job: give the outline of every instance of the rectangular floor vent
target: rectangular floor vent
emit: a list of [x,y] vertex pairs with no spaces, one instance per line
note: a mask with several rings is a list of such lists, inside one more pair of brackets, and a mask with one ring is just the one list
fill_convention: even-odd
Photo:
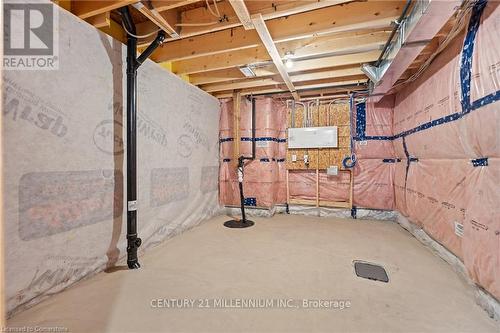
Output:
[[358,261],[354,261],[354,264],[356,275],[360,277],[372,280],[385,282],[389,282],[388,276],[385,270],[382,266],[370,263]]

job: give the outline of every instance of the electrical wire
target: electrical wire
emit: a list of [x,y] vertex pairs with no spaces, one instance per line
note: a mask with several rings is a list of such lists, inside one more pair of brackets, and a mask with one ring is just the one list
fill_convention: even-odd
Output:
[[205,0],[207,8],[212,15],[218,19],[219,20],[214,22],[198,23],[181,23],[175,24],[175,26],[182,27],[192,27],[209,26],[216,25],[221,23],[226,19],[227,21],[227,17],[225,15],[221,16],[218,8],[216,0],[212,0],[215,6],[216,12],[213,11],[210,5],[209,0]]
[[215,17],[220,18],[220,16],[217,16],[217,15],[212,9],[210,5],[208,0],[205,0],[207,8],[211,14]]
[[458,12],[456,20],[452,28],[441,44],[440,44],[436,50],[420,67],[417,71],[408,78],[392,87],[392,90],[399,88],[401,86],[414,81],[421,76],[434,60],[450,43],[454,39],[459,35],[466,26],[468,21],[466,18],[469,16],[477,0],[473,1],[467,1],[463,3],[462,8]]
[[218,7],[217,2],[217,0],[213,0],[213,2],[215,6],[216,11],[219,18],[221,17]]
[[127,34],[133,37],[140,39],[147,38],[159,32],[162,29],[157,29],[157,30],[147,34],[143,35],[138,35],[134,34],[129,31],[128,30],[125,25],[123,21],[122,22],[122,26]]

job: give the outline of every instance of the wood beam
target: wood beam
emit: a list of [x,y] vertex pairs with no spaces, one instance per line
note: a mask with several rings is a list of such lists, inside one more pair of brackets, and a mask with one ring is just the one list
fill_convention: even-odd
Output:
[[197,2],[201,0],[153,0],[152,2],[151,0],[151,5],[159,11],[164,11],[184,6],[192,4]]
[[236,80],[245,78],[245,77],[238,68],[232,68],[228,69],[209,72],[198,73],[190,75],[191,81],[192,84],[197,85],[228,81],[231,80]]
[[[291,76],[292,81],[296,87],[301,84],[307,84],[307,81],[319,84],[319,83],[341,81],[356,79],[367,79],[363,72],[361,70],[359,65],[356,66],[338,69],[334,69]],[[232,80],[224,82],[200,85],[201,89],[207,92],[211,92],[231,90],[240,89],[253,88],[261,86],[266,86],[274,84],[283,84],[276,75],[272,77]]]
[[[241,26],[240,20],[229,2],[223,1],[218,3],[218,7],[225,20],[218,22],[216,20],[206,7],[201,7],[181,12],[180,24],[186,24],[186,26],[182,26],[179,33],[182,38],[191,37],[208,33]],[[258,1],[253,0],[245,2],[250,15],[261,13],[266,20],[287,16],[316,9],[338,5],[353,1],[351,0],[303,0],[299,1],[293,0],[267,1]],[[152,31],[154,27],[151,22],[145,22],[137,25],[137,30],[140,35]],[[140,41],[139,46],[143,47],[150,43],[151,40]],[[210,25],[196,26],[201,23]],[[190,25],[195,24],[195,26]]]
[[104,26],[100,28],[99,29],[99,30],[116,39],[124,43],[127,41],[126,34],[122,26],[115,21],[111,19],[108,26]]
[[167,33],[170,37],[175,38],[179,37],[176,31],[170,24],[163,15],[158,12],[154,7],[148,8],[141,2],[133,4],[134,9],[135,8],[145,16],[158,27]]
[[306,81],[298,83],[296,87],[298,91],[305,89],[317,89],[329,87],[338,85],[357,84],[366,84],[368,78],[364,75],[358,75],[346,77],[342,77],[331,79],[330,78],[326,79]]
[[239,20],[243,26],[245,30],[249,30],[254,28],[253,25],[250,15],[250,14],[243,0],[228,0],[231,5]]
[[243,89],[257,87],[262,86],[266,86],[274,84],[283,84],[283,82],[274,78],[254,78],[256,79],[237,80],[215,84],[200,86],[201,89],[207,92],[212,92],[230,90]]
[[173,62],[173,71],[176,73],[184,73],[188,74],[204,72],[224,69],[231,68],[248,64],[266,61],[270,62],[271,58],[265,47],[261,46],[253,48],[216,54],[205,57],[196,58]]
[[256,30],[269,54],[272,59],[274,64],[290,92],[293,94],[296,90],[289,76],[284,64],[272,38],[264,20],[261,14],[256,15],[252,16],[252,21],[253,25]]
[[[305,93],[309,93],[308,89],[318,90],[318,91],[323,89],[327,92],[332,92],[332,88],[335,92],[344,91],[348,88],[338,88],[343,86],[349,87],[358,88],[366,89],[366,80],[346,80],[344,81],[331,82],[328,86],[325,82],[319,83],[310,82],[300,87],[296,92],[302,95]],[[287,93],[287,88],[283,85],[271,85],[267,86],[255,88],[243,89],[240,91],[242,96],[262,94],[281,93]],[[217,98],[228,98],[232,96],[233,92],[231,91],[224,92],[220,92],[212,94]]]
[[[324,57],[316,59],[312,59],[296,61],[294,62],[293,67],[288,70],[293,75],[294,72],[298,72],[312,70],[316,70],[328,68],[333,67],[350,65],[363,63],[376,61],[382,51],[378,50],[376,51],[372,51],[366,52],[347,55]],[[269,69],[265,67],[259,70],[264,70]]]
[[111,26],[110,25],[111,20],[110,17],[110,12],[105,12],[85,19],[86,22],[92,25],[97,28],[102,28]]
[[53,0],[53,2],[62,8],[64,8],[66,10],[71,12],[71,0]]
[[[383,31],[382,32],[356,36],[348,38],[332,38],[332,36],[290,41],[282,43],[276,46],[282,59],[287,52],[291,52],[296,57],[301,57],[318,56],[323,54],[336,55],[359,53],[375,50],[381,50],[387,39],[390,33]],[[253,48],[221,53],[200,58],[195,58],[174,62],[173,71],[176,73],[183,73],[190,74],[223,69],[251,64],[272,61],[265,47],[259,46]]]
[[[398,17],[401,11],[401,1],[375,1],[373,2],[354,2],[339,6],[327,7],[295,15],[273,19],[267,22],[268,29],[275,42],[282,42],[295,39],[306,38],[323,34],[329,34],[375,28],[388,28],[392,21]],[[166,43],[153,54],[153,59],[158,62],[191,58],[246,48],[257,47],[260,43],[260,38],[254,30],[245,30],[242,26],[229,30],[224,30],[190,38],[170,41]]]
[[[345,66],[327,68],[319,71],[315,70],[312,70],[304,72],[290,73],[292,82],[297,82],[315,79],[320,79],[328,77],[346,76],[353,75],[357,75],[362,73],[360,69],[361,64],[352,64],[347,67]],[[231,68],[229,69],[219,70],[215,71],[198,73],[190,75],[191,80],[190,82],[195,85],[205,85],[219,83],[227,83],[230,81],[236,82],[247,78],[236,68]],[[259,69],[253,70],[256,72],[259,78],[267,77],[276,75],[277,73],[275,69],[270,74],[268,71],[266,76],[261,74],[266,74],[266,72]]]
[[107,12],[133,3],[137,2],[137,0],[111,0],[107,1],[73,1],[71,5],[71,9],[72,13],[79,17],[83,19],[87,18]]
[[361,70],[361,65],[359,65],[336,69],[336,68],[326,70],[303,73],[291,76],[292,82],[298,82],[323,79],[330,78],[343,77],[345,76],[360,75],[364,73]]

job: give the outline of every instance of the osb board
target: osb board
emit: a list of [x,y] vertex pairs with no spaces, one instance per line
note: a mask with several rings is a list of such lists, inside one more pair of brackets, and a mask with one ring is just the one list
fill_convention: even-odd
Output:
[[[342,161],[345,157],[350,155],[350,125],[349,106],[347,103],[326,105],[322,105],[318,108],[314,103],[311,103],[312,109],[312,122],[308,125],[312,127],[331,126],[338,126],[338,148],[322,149],[287,149],[286,165],[287,169],[295,170],[304,169],[325,169],[331,166],[337,166],[342,169]],[[295,127],[304,127],[304,107],[297,104],[295,112]],[[292,125],[292,109],[288,108],[287,119],[288,129]],[[309,157],[309,164],[305,166],[304,157],[307,153]],[[292,155],[297,155],[297,161],[292,163]]]

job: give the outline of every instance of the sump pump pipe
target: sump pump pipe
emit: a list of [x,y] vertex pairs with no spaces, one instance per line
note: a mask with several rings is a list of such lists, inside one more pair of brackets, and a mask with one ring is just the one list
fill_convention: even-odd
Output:
[[245,161],[251,161],[255,160],[256,156],[256,139],[255,135],[256,131],[256,103],[255,98],[251,98],[252,115],[252,119],[251,123],[252,129],[252,136],[251,140],[252,144],[252,156],[250,157],[242,155],[238,157],[238,164],[237,171],[239,187],[240,197],[240,204],[242,219],[238,221],[234,219],[225,222],[224,225],[229,228],[244,228],[249,227],[254,225],[254,222],[246,219],[245,206],[245,201],[243,187],[244,173],[244,169]]
[[127,136],[126,140],[127,144],[127,226],[127,264],[130,270],[140,268],[137,255],[137,251],[142,242],[137,233],[137,143],[136,139],[137,121],[137,71],[140,66],[165,39],[165,32],[159,31],[154,41],[137,57],[137,46],[136,29],[128,7],[122,7],[120,10],[124,26],[129,33],[127,33]]

